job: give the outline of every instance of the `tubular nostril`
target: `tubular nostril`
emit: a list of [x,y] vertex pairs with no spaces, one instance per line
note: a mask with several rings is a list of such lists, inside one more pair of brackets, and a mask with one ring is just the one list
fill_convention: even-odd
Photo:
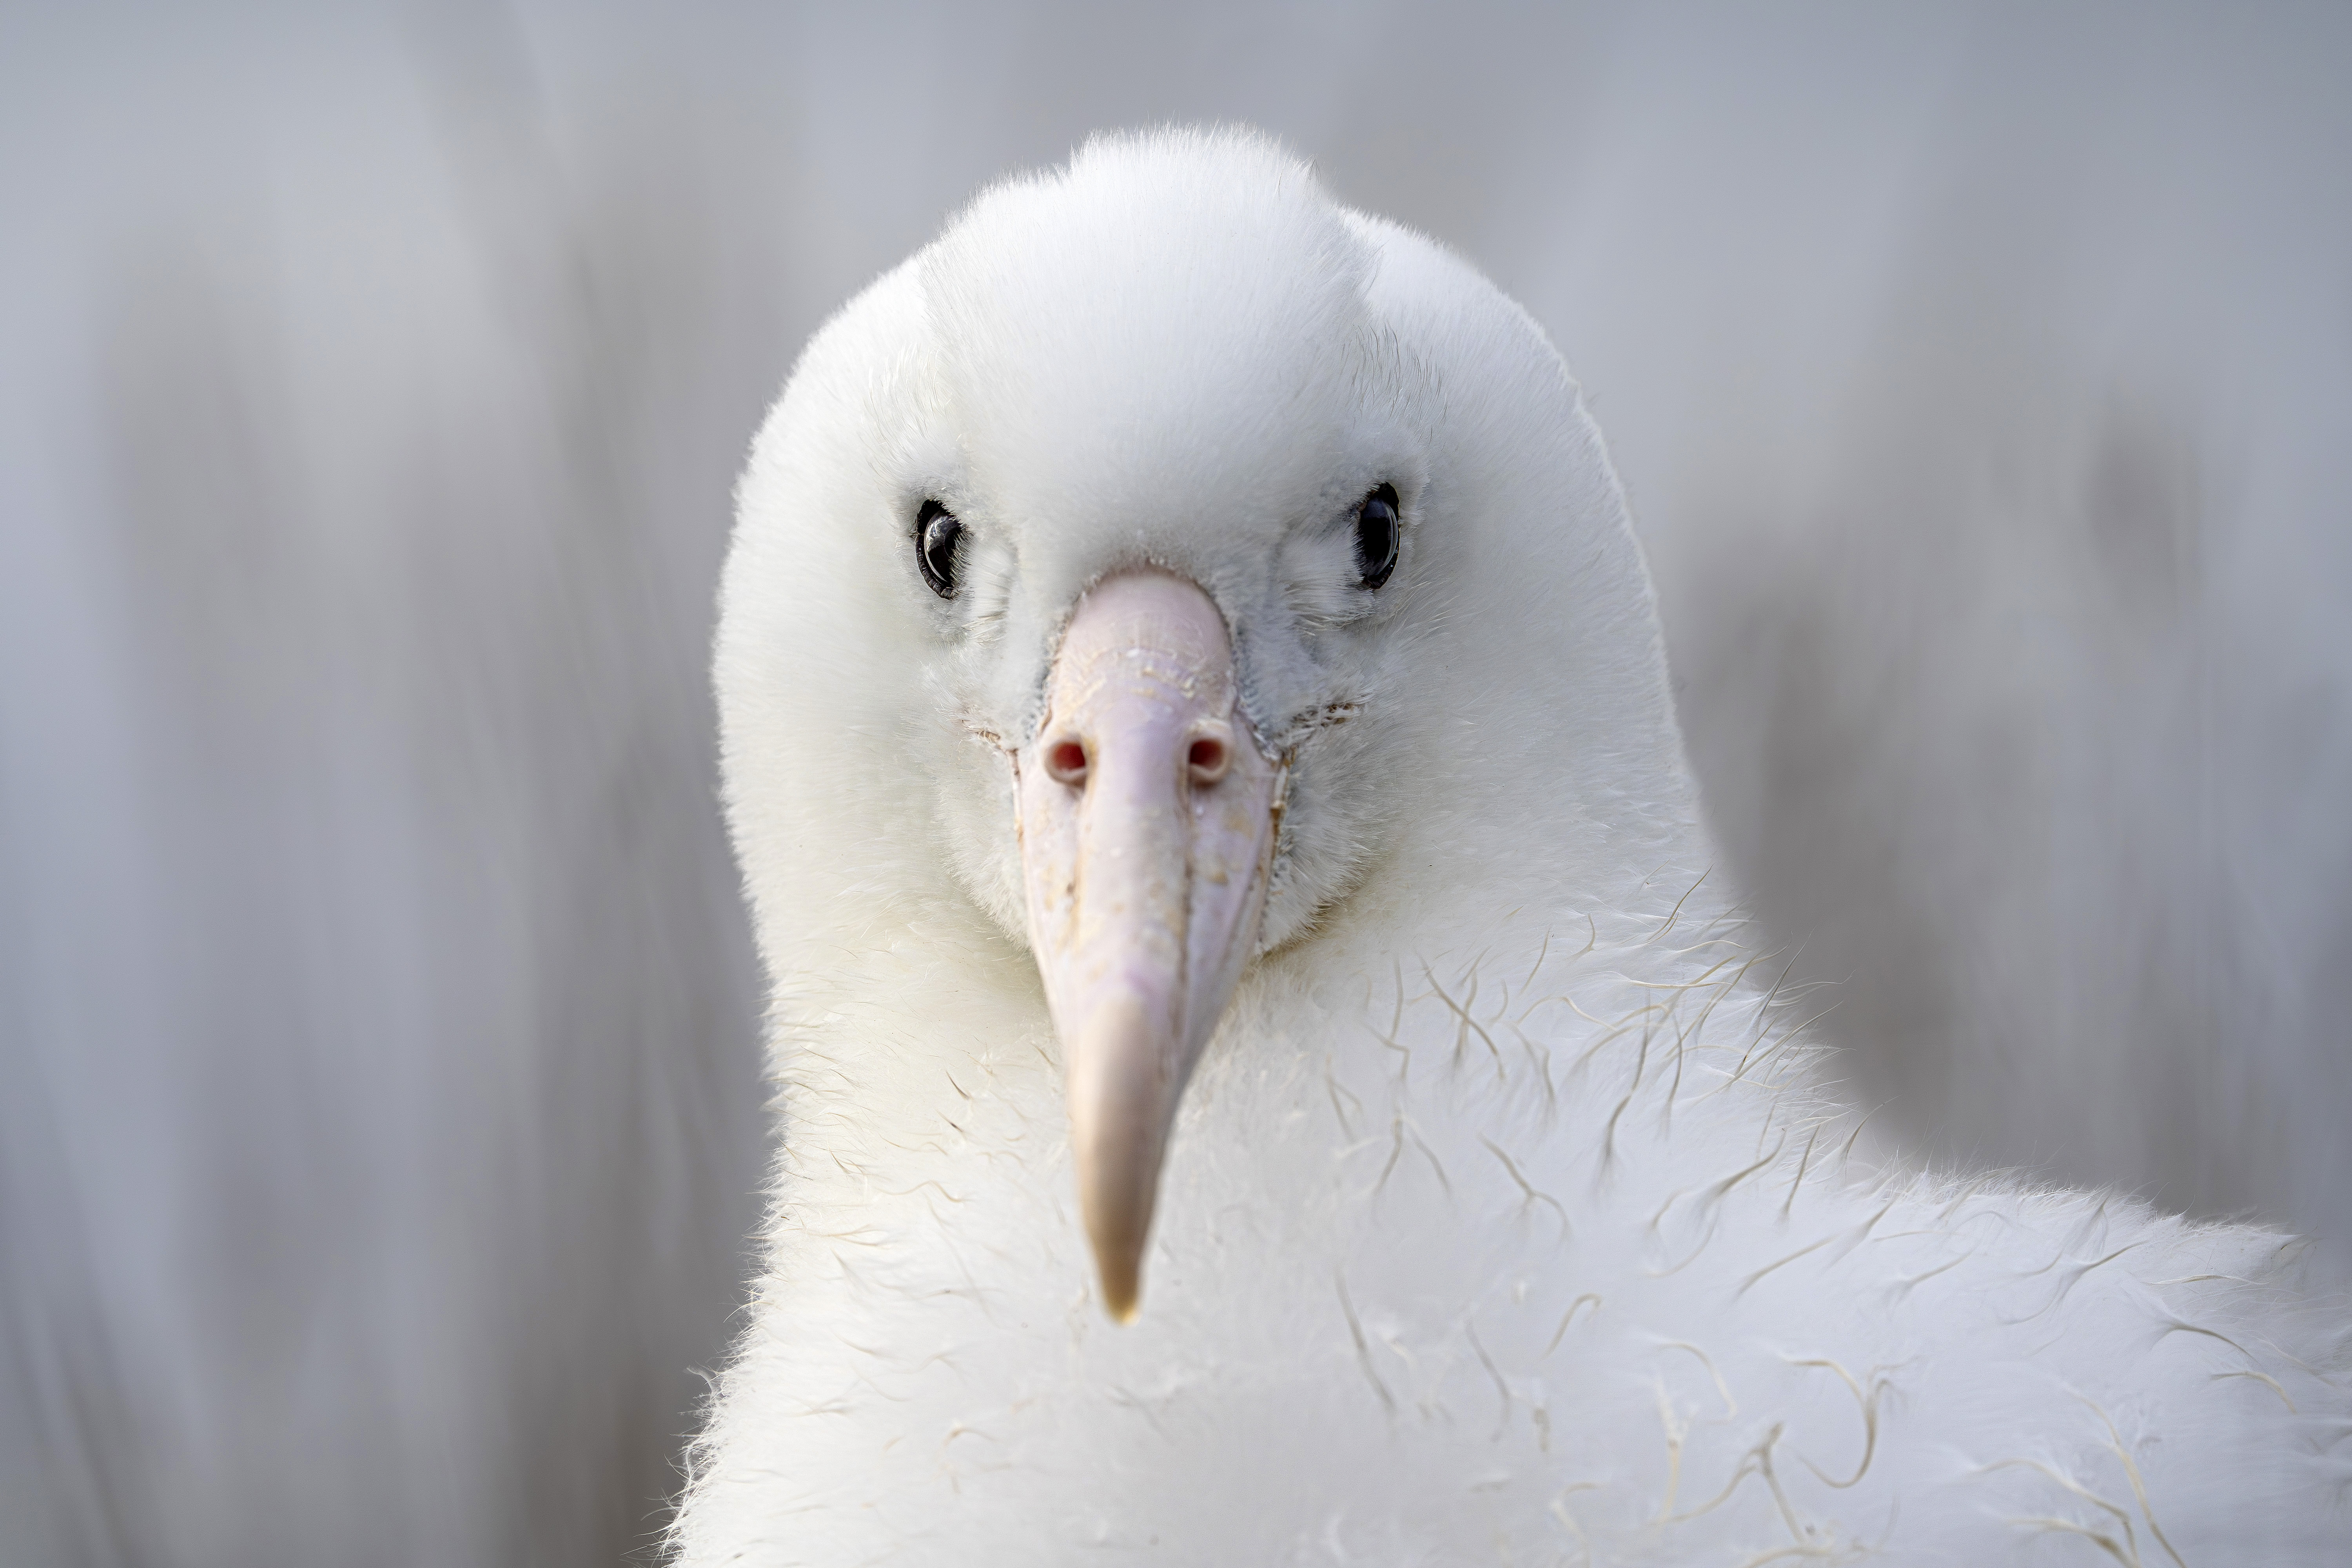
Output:
[[1045,748],[1045,765],[1048,774],[1059,782],[1075,786],[1083,784],[1088,769],[1088,758],[1084,743],[1075,739],[1065,739],[1055,742]]
[[1188,769],[1193,784],[1203,785],[1213,784],[1223,777],[1229,768],[1231,761],[1230,748],[1223,737],[1213,732],[1195,736],[1187,752]]

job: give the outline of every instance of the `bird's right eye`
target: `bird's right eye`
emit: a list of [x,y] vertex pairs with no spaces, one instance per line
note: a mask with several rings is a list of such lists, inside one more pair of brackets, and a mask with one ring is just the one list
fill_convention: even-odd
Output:
[[1359,509],[1356,526],[1356,561],[1360,586],[1376,591],[1387,582],[1396,567],[1400,548],[1399,496],[1392,486],[1384,482],[1364,499]]
[[942,599],[952,598],[957,592],[961,539],[963,530],[961,521],[936,500],[925,500],[915,521],[914,538],[918,564],[928,585]]

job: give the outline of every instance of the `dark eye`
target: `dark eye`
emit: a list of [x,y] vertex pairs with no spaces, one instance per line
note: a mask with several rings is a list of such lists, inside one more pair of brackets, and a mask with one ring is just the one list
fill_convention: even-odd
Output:
[[1389,579],[1397,563],[1400,546],[1400,525],[1397,494],[1392,486],[1384,483],[1368,496],[1359,509],[1356,524],[1356,563],[1362,587],[1376,591]]
[[958,591],[959,549],[963,528],[959,519],[935,500],[924,501],[915,521],[914,534],[918,562],[926,583],[940,598],[952,598]]

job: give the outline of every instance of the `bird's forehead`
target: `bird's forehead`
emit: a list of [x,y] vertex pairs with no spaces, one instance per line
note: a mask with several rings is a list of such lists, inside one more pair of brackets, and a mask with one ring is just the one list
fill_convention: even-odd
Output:
[[1214,510],[1234,525],[1272,521],[1327,484],[1356,410],[1365,339],[1365,249],[1304,167],[1270,149],[1239,145],[1215,158],[1155,159],[1147,146],[1081,157],[1064,176],[1003,187],[982,199],[927,256],[922,276],[940,387],[971,483],[1029,528],[1147,533]]

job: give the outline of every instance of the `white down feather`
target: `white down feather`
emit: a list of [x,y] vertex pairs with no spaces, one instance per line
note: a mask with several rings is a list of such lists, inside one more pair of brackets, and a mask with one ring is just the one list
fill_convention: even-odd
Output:
[[[2344,1310],[2298,1297],[2287,1237],[2160,1215],[2126,1198],[1868,1168],[1850,1156],[1854,1123],[1820,1088],[1804,1024],[1827,1000],[1790,994],[1721,892],[1682,760],[1648,584],[1601,442],[1560,362],[1523,311],[1430,241],[1336,206],[1284,153],[1247,135],[1174,133],[1094,142],[1064,171],[1001,185],[833,320],[809,348],[753,451],[725,587],[718,665],[730,814],[771,975],[782,1149],[750,1324],[717,1396],[674,1539],[686,1563],[2340,1563],[2352,1550]],[[1076,1218],[1057,1050],[1022,932],[1011,783],[1002,749],[1034,728],[1045,664],[1077,593],[1108,572],[1148,562],[1199,581],[1232,624],[1251,723],[1296,759],[1267,940],[1183,1102],[1139,1322],[1103,1318]],[[1347,587],[1337,508],[1384,479],[1403,495],[1407,548],[1393,582],[1369,599]],[[936,495],[969,527],[966,592],[943,604],[915,576],[908,519]]]

